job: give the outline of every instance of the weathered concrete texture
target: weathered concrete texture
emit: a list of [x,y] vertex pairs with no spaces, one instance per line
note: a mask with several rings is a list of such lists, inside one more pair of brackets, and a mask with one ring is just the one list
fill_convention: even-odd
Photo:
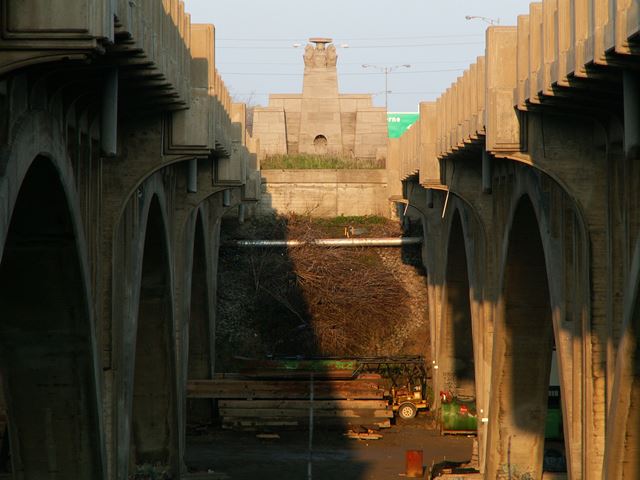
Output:
[[[461,219],[467,263],[478,406],[487,421],[479,427],[481,466],[486,478],[542,477],[543,428],[551,347],[555,345],[559,367],[566,456],[569,478],[637,478],[640,474],[640,439],[636,433],[639,414],[637,357],[640,338],[637,323],[639,218],[637,148],[638,111],[635,73],[638,24],[637,6],[629,2],[543,0],[518,19],[518,27],[489,27],[485,54],[436,100],[422,105],[431,115],[423,115],[418,126],[390,147],[389,178],[403,180],[403,195],[416,208],[408,210],[423,220],[426,239],[425,262],[430,273],[430,310],[434,319],[433,346],[439,363],[451,361],[446,347],[455,341],[447,333],[455,322],[446,311],[451,302],[446,292],[461,283],[448,272],[444,259],[458,251],[450,225],[458,211]],[[437,385],[443,385],[445,374],[436,374]]]
[[268,107],[259,107],[254,109],[253,135],[260,143],[258,158],[276,154],[295,154],[299,153],[342,156],[361,159],[384,159],[387,155],[387,122],[385,109],[372,106],[371,94],[340,94],[338,88],[337,59],[336,48],[331,43],[331,39],[317,38],[309,40],[316,46],[307,45],[304,56],[305,67],[302,94],[270,94]]
[[0,364],[3,380],[0,390],[0,409],[8,423],[10,455],[0,457],[0,470],[12,470],[14,478],[129,479],[140,462],[167,465],[175,479],[183,472],[185,422],[189,422],[185,394],[188,371],[201,378],[213,375],[216,274],[219,222],[225,210],[256,199],[256,157],[248,150],[256,143],[245,133],[245,107],[233,104],[214,64],[214,30],[211,25],[192,28],[182,2],[176,0],[139,2],[91,0],[66,2],[4,1],[0,41],[0,231]]
[[385,170],[263,170],[261,173],[263,181],[263,192],[258,207],[260,214],[287,213],[307,214],[320,217],[375,215],[389,217],[393,215],[387,192],[387,179]]

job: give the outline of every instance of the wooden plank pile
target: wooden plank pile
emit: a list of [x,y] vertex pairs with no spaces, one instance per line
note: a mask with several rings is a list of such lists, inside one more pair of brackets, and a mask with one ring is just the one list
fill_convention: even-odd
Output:
[[[308,428],[311,407],[313,409],[314,427],[342,429],[348,430],[355,427],[376,428],[389,428],[393,412],[387,400],[384,399],[385,391],[379,378],[344,380],[314,380],[312,385],[309,379],[284,380],[262,379],[218,378],[212,380],[196,380],[188,382],[188,397],[193,398],[208,398],[217,400],[223,428],[233,429],[282,428]],[[313,401],[310,400],[313,387]]]

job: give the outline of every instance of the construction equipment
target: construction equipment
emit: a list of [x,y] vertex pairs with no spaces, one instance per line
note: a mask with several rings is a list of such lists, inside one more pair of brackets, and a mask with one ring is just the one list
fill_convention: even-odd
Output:
[[428,377],[424,359],[420,356],[390,356],[388,357],[359,357],[352,359],[357,362],[359,367],[357,371],[360,375],[365,374],[379,374],[385,381],[388,392],[385,396],[388,400],[394,412],[401,418],[407,420],[415,417],[418,411],[429,408],[427,381]]

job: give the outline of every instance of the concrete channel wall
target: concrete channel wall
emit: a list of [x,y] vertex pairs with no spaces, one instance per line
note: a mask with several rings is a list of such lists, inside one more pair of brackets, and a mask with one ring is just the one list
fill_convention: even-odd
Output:
[[376,215],[390,218],[392,214],[392,206],[388,199],[387,184],[387,172],[383,170],[262,170],[262,191],[258,210],[261,215],[295,213],[322,217]]

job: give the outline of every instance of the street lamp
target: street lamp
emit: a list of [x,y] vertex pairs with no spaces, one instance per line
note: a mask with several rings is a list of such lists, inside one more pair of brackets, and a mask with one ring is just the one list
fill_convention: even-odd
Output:
[[478,19],[487,23],[491,25],[499,25],[500,21],[498,17],[498,19],[488,18],[490,17],[478,16],[466,15],[464,19],[469,20]]
[[409,68],[412,66],[409,64],[405,64],[390,66],[384,66],[369,64],[363,64],[362,67],[365,68],[371,68],[375,69],[379,71],[385,75],[385,91],[384,89],[385,96],[385,109],[388,110],[388,93],[390,93],[388,89],[388,74],[398,69],[403,68]]

